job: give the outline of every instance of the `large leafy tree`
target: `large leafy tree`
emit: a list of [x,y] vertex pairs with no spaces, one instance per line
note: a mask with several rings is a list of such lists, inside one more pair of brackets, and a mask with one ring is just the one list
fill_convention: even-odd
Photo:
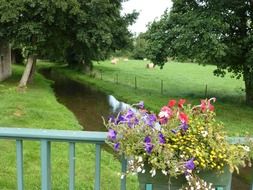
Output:
[[51,57],[63,57],[66,51],[71,59],[68,58],[67,61],[75,66],[88,65],[91,67],[91,61],[105,58],[109,52],[115,49],[123,47],[127,44],[130,34],[127,29],[128,24],[132,23],[137,15],[136,13],[122,16],[120,12],[122,0],[52,0],[0,0],[0,37],[16,43],[14,45],[24,48],[27,55],[27,64],[20,82],[20,87],[26,86],[27,82],[33,78],[37,58],[42,55],[44,58],[47,54]]
[[68,34],[67,39],[70,39],[66,54],[68,64],[73,67],[76,67],[80,69],[92,69],[92,60],[102,60],[106,58],[111,52],[115,50],[124,48],[128,46],[131,42],[130,40],[131,34],[127,29],[128,25],[133,23],[138,14],[135,11],[131,14],[121,15],[121,0],[91,0],[85,1],[79,0],[80,4],[80,10],[77,14],[72,17],[68,19]]
[[217,64],[217,69],[213,72],[217,75],[223,75],[227,72],[232,72],[238,78],[243,77],[245,83],[246,99],[247,103],[253,105],[253,19],[253,1],[249,0],[241,1],[243,0],[173,0],[173,7],[170,13],[166,12],[160,20],[155,22],[150,26],[148,34],[148,39],[150,47],[148,52],[151,59],[158,65],[163,66],[168,56],[176,58],[180,60],[189,60],[204,64]]
[[74,0],[58,0],[54,1],[42,0],[0,0],[0,37],[8,40],[15,43],[15,46],[19,46],[24,48],[27,55],[27,62],[26,67],[22,76],[19,86],[22,87],[26,86],[28,81],[32,81],[34,74],[36,63],[37,58],[40,54],[40,52],[46,49],[50,49],[51,46],[57,42],[58,39],[61,38],[61,33],[63,33],[65,24],[63,19],[69,13],[76,14],[78,10],[78,2]]

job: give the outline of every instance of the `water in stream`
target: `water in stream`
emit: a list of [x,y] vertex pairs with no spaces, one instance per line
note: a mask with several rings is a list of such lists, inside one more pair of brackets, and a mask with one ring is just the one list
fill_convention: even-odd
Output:
[[[51,72],[51,70],[44,70],[40,72],[47,78],[54,81],[53,88],[58,101],[66,106],[70,110],[74,113],[79,122],[84,128],[84,130],[91,131],[106,131],[106,129],[103,125],[102,117],[107,119],[109,115],[117,113],[122,110],[130,107],[129,105],[119,101],[111,95],[107,95],[75,81],[69,79],[56,73]],[[253,186],[251,187],[250,183],[253,183],[253,168],[244,168],[240,170],[240,175],[233,174],[232,186],[232,190],[253,190]]]

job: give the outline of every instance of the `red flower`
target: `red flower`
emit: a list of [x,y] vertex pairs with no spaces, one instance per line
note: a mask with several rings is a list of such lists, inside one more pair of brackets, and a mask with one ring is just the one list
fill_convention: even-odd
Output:
[[183,104],[187,101],[184,99],[180,99],[178,102],[178,107],[181,108],[183,107]]
[[185,113],[181,112],[179,114],[179,118],[181,122],[181,123],[185,123],[188,124],[188,117]]
[[211,101],[215,102],[216,100],[216,98],[212,98],[208,100],[207,99],[205,100],[201,100],[201,105],[200,105],[202,112],[203,112],[207,111],[205,110],[214,111],[214,107],[211,103]]
[[176,102],[176,100],[172,99],[174,100],[170,100],[168,104],[169,107],[171,108],[175,106]]
[[201,104],[200,107],[203,113],[204,112],[205,112],[207,108],[207,101],[205,100],[201,100]]

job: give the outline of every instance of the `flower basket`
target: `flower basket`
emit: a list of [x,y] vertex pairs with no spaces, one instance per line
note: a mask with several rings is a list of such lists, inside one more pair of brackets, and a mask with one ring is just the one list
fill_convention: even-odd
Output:
[[[150,173],[148,172],[142,173],[138,173],[138,179],[140,186],[140,190],[145,190],[146,184],[152,184],[153,190],[168,190],[168,189],[172,190],[176,190],[180,189],[183,185],[187,185],[187,181],[184,175],[179,176],[175,177],[166,176],[160,171],[158,171],[154,177],[151,177]],[[225,190],[231,190],[232,173],[230,172],[228,167],[224,167],[223,173],[217,173],[217,171],[203,171],[199,173],[199,176],[204,180],[208,182],[213,184],[213,187],[221,187]],[[145,168],[147,172],[148,171],[152,168],[147,165]]]
[[190,104],[185,104],[186,100],[182,99],[178,101],[174,100],[169,101],[167,105],[162,107],[160,112],[156,114],[145,109],[143,101],[134,105],[136,109],[131,108],[119,114],[115,117],[110,117],[108,122],[104,122],[109,131],[107,143],[117,152],[126,156],[128,160],[128,173],[138,173],[141,189],[144,189],[144,184],[149,183],[154,184],[154,188],[158,190],[167,189],[169,183],[172,189],[196,189],[200,190],[205,189],[213,189],[214,185],[224,187],[230,190],[231,178],[231,174],[234,170],[238,171],[238,168],[247,164],[251,164],[251,155],[250,147],[244,145],[234,144],[229,144],[226,139],[226,135],[224,131],[222,123],[216,121],[214,109],[212,102],[215,102],[215,98],[202,100],[200,105],[194,106]]

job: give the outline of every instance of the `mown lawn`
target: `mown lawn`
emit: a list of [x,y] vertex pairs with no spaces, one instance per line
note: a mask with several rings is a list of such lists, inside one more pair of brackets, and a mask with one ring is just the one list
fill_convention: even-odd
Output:
[[[214,66],[209,65],[204,67],[196,64],[171,62],[165,65],[162,70],[157,67],[153,69],[147,69],[145,65],[149,62],[143,61],[130,60],[128,61],[120,60],[118,64],[114,65],[107,61],[96,63],[94,63],[94,70],[92,75],[85,75],[76,71],[69,70],[68,68],[60,67],[57,68],[58,71],[75,80],[90,84],[95,87],[115,96],[121,100],[130,103],[135,103],[141,100],[144,100],[147,107],[153,111],[157,111],[171,99],[176,99],[185,98],[189,103],[198,104],[200,100],[205,98],[205,94],[208,97],[217,97],[217,102],[215,103],[217,114],[217,118],[225,124],[225,128],[230,136],[242,136],[249,132],[253,136],[253,109],[244,103],[244,92],[241,90],[245,87],[243,81],[232,78],[230,74],[223,78],[217,77],[213,75]],[[163,80],[163,94],[161,94],[161,84]],[[137,89],[135,89],[135,77],[136,79],[136,85]],[[207,94],[206,91],[206,85],[207,87]]]
[[[73,114],[62,105],[58,103],[50,86],[51,82],[44,79],[41,75],[37,74],[34,83],[25,90],[19,91],[16,87],[21,76],[23,67],[13,66],[13,76],[5,82],[0,82],[0,126],[5,127],[21,127],[34,128],[53,129],[76,130],[82,130]],[[95,147],[92,145],[82,144],[78,144],[76,148],[76,189],[81,190],[92,190],[94,182],[95,156]],[[16,189],[16,177],[15,142],[8,140],[0,140],[0,190],[12,190]],[[68,189],[68,143],[52,143],[52,189],[57,190],[64,190]],[[32,190],[41,189],[40,184],[40,148],[38,142],[24,142],[24,157],[25,189]],[[120,181],[120,163],[109,153],[102,151],[102,164],[101,189],[107,190],[110,189],[119,189]],[[131,176],[128,180],[128,188],[133,190],[138,189],[136,179]]]

